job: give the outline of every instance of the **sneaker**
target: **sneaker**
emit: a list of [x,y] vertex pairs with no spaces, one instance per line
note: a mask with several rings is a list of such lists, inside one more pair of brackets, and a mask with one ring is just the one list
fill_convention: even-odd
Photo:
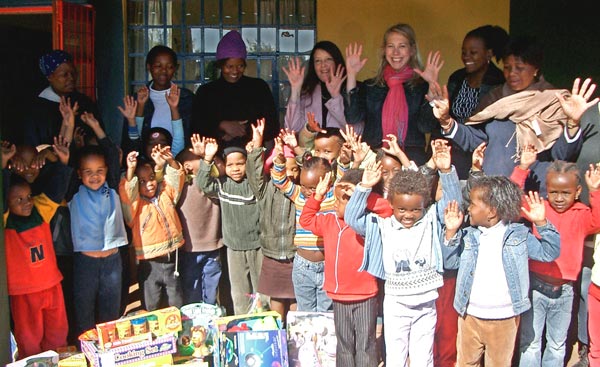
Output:
[[589,366],[588,353],[588,347],[587,345],[583,345],[581,349],[579,351],[579,361],[570,367],[587,367]]

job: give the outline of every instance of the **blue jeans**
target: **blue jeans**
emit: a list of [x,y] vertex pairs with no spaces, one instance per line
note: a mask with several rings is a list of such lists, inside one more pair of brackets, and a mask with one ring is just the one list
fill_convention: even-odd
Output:
[[[564,362],[566,340],[571,319],[572,306],[574,293],[572,283],[562,285],[562,294],[556,299],[550,298],[534,290],[531,297],[532,308],[521,315],[520,330],[521,334],[520,349],[520,367],[539,366],[562,366]],[[544,327],[546,328],[546,345],[542,359],[541,350]]]
[[[73,296],[75,307],[75,312],[77,335],[94,327],[98,323],[115,320],[120,317],[122,277],[122,260],[119,252],[104,258],[93,258],[77,252],[74,255],[73,284]],[[97,313],[98,319],[94,318]]]
[[298,311],[309,311],[326,312],[332,310],[332,301],[323,289],[324,279],[324,261],[318,262],[312,262],[296,254],[294,260],[292,276]]
[[220,249],[204,252],[189,252],[181,251],[181,269],[182,281],[184,304],[196,303],[201,302],[212,304],[216,304],[217,291],[222,270],[220,259]]
[[580,295],[578,311],[578,338],[579,342],[589,346],[588,329],[588,310],[587,306],[588,302],[588,292],[591,281],[591,270],[594,264],[593,259],[593,255],[594,249],[586,246],[584,249],[584,264],[580,276],[581,278]]

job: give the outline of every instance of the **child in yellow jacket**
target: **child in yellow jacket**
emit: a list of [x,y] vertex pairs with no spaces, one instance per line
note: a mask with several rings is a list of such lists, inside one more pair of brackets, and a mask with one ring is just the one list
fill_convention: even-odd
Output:
[[[175,206],[179,198],[184,182],[185,176],[180,164],[174,158],[169,148],[158,145],[152,149],[152,157],[154,165],[150,162],[138,162],[138,153],[134,151],[127,155],[127,172],[120,182],[119,189],[125,221],[132,230],[132,243],[136,252],[136,257],[139,261],[138,272],[138,279],[143,291],[145,308],[150,311],[159,308],[161,294],[165,291],[168,305],[182,307],[182,289],[178,271],[178,248],[184,244],[182,228]],[[161,176],[166,165],[164,178],[160,183],[156,176]]]

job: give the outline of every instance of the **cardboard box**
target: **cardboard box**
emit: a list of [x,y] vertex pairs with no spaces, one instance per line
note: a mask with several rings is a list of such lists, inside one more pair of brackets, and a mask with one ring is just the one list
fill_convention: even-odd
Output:
[[337,341],[335,333],[335,326],[332,312],[327,313],[313,312],[300,312],[290,311],[287,315],[287,337],[290,366],[311,366],[332,367],[336,367],[336,361],[335,357],[336,353]]
[[285,330],[270,330],[268,331],[252,331],[226,332],[222,334],[221,340],[224,346],[224,351],[223,358],[220,365],[228,367],[249,367],[264,366],[289,367],[286,334]]
[[57,367],[59,360],[59,354],[53,351],[47,351],[42,353],[31,356],[6,365],[6,367],[31,367],[35,366],[48,367]]
[[153,335],[157,337],[178,332],[182,329],[180,310],[176,307],[169,307],[167,308],[149,312],[143,312],[135,315],[96,325],[98,337],[98,345],[100,349],[104,350],[129,344],[136,343],[151,339]]
[[59,360],[58,365],[58,367],[87,367],[87,360],[84,353],[77,353],[66,358]]
[[168,355],[169,357],[176,352],[176,337],[172,334],[159,337],[152,341],[140,342],[110,349],[111,350],[100,350],[93,341],[81,341],[81,349],[89,361],[92,367],[101,367],[124,366],[154,358]]

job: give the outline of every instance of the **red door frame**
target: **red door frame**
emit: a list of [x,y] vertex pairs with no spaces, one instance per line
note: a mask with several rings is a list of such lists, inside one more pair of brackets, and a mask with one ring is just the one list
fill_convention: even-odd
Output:
[[78,78],[77,87],[79,91],[87,95],[95,101],[96,97],[94,43],[95,11],[91,5],[73,4],[59,0],[54,0],[52,6],[4,7],[0,7],[0,15],[52,14],[52,30],[53,48],[65,50],[73,56],[75,65],[78,70]]

